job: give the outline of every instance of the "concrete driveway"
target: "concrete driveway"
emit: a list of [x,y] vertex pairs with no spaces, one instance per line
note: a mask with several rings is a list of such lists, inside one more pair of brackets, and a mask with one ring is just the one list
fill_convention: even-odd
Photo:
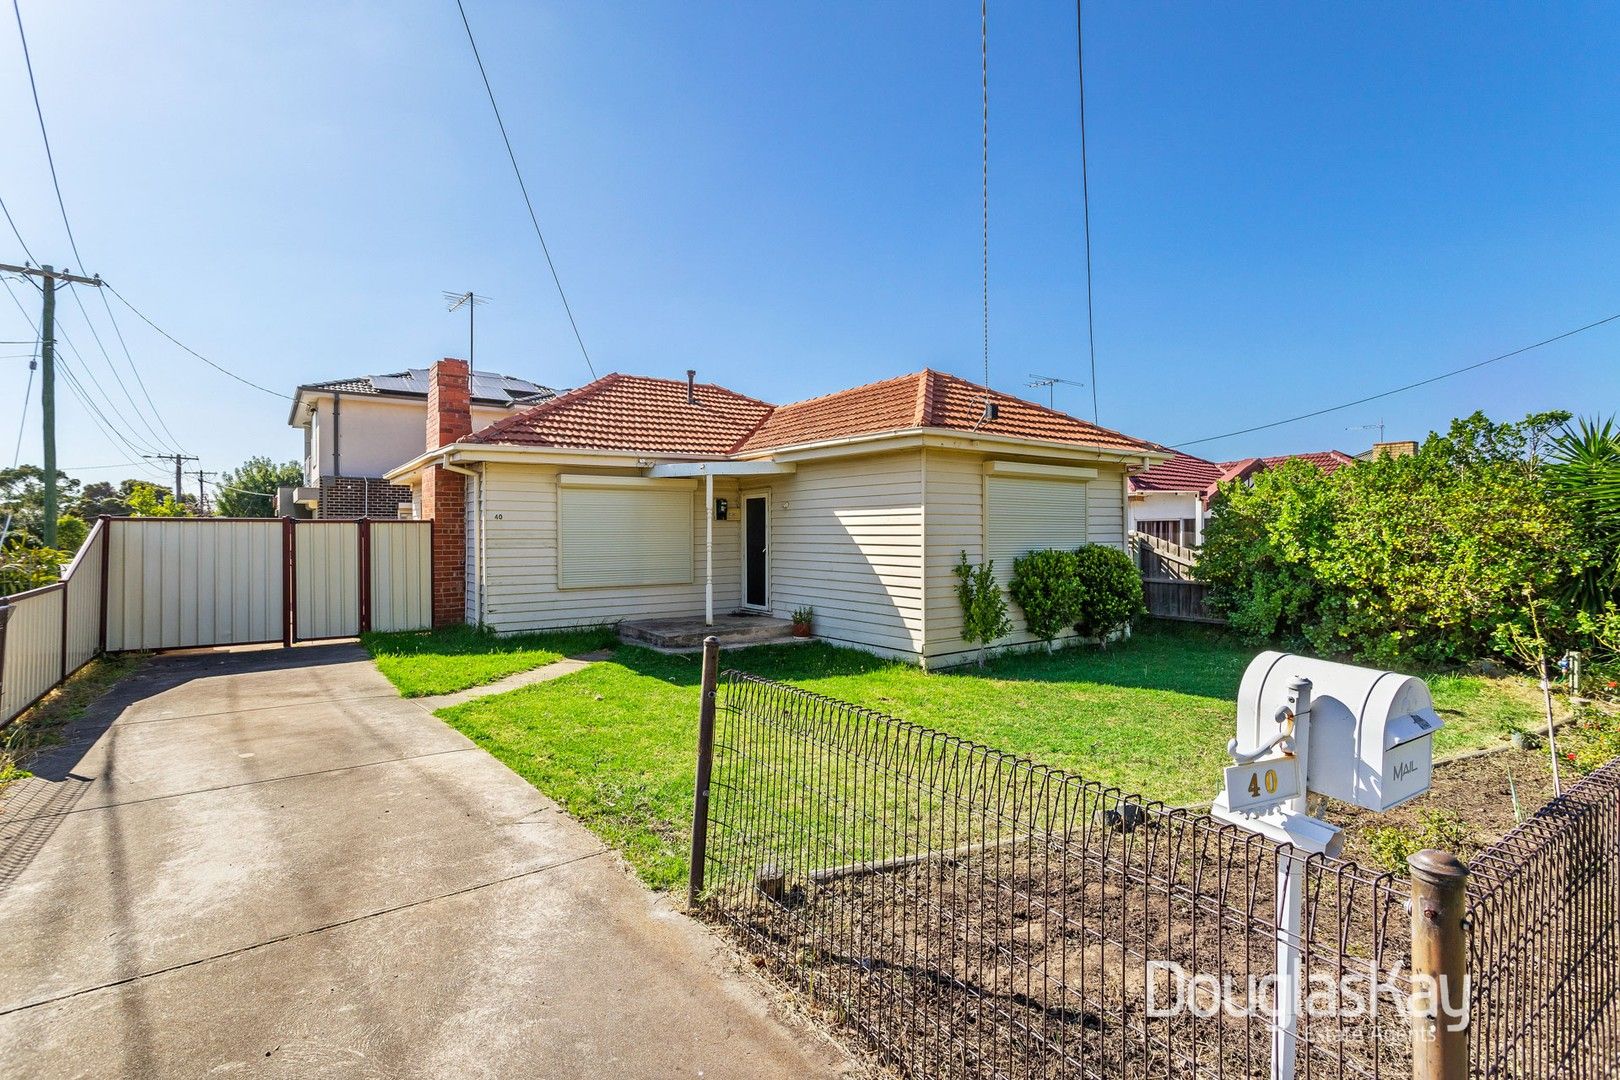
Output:
[[834,1045],[780,1011],[713,936],[636,883],[594,836],[471,742],[392,690],[355,645],[158,657],[75,724],[68,745],[34,766],[42,777],[13,786],[0,808],[0,1072],[7,1076],[198,1076],[215,1073],[304,1076],[801,1077],[840,1075],[854,1067]]

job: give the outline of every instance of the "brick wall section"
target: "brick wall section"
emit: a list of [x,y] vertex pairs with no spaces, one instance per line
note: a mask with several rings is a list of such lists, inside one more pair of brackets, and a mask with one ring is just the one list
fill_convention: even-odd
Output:
[[[465,476],[437,467],[424,470],[422,481],[422,517],[433,521],[432,582],[433,623],[435,627],[465,623],[466,587]],[[470,408],[469,369],[466,361],[447,358],[434,365],[430,377],[425,438],[426,450],[451,444],[472,431]]]
[[317,518],[347,520],[365,517],[388,520],[398,517],[398,506],[402,503],[409,504],[413,500],[410,487],[391,484],[379,477],[322,477],[320,484],[320,499],[316,514]]

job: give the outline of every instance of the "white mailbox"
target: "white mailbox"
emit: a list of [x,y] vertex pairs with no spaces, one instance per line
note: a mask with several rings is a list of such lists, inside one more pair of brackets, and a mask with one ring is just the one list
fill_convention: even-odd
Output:
[[1308,737],[1308,790],[1377,812],[1386,811],[1429,790],[1432,766],[1432,736],[1444,725],[1421,678],[1272,651],[1258,655],[1246,671],[1239,690],[1237,740],[1242,747],[1260,746],[1277,735],[1279,710],[1287,708],[1290,682],[1301,677],[1311,680]]

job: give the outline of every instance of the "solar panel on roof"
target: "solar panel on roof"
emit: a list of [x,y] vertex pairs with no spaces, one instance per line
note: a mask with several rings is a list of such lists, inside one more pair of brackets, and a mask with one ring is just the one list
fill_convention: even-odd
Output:
[[393,374],[372,376],[371,381],[374,388],[381,392],[396,393],[405,393],[420,392],[412,384],[413,371]]

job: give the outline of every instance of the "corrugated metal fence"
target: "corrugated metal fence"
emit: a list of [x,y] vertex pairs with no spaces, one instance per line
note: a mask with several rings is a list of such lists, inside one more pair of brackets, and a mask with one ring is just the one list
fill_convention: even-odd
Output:
[[327,639],[354,636],[367,630],[415,630],[431,625],[431,523],[410,521],[295,521],[291,519],[100,518],[59,583],[0,599],[0,725],[10,720],[98,653]]

